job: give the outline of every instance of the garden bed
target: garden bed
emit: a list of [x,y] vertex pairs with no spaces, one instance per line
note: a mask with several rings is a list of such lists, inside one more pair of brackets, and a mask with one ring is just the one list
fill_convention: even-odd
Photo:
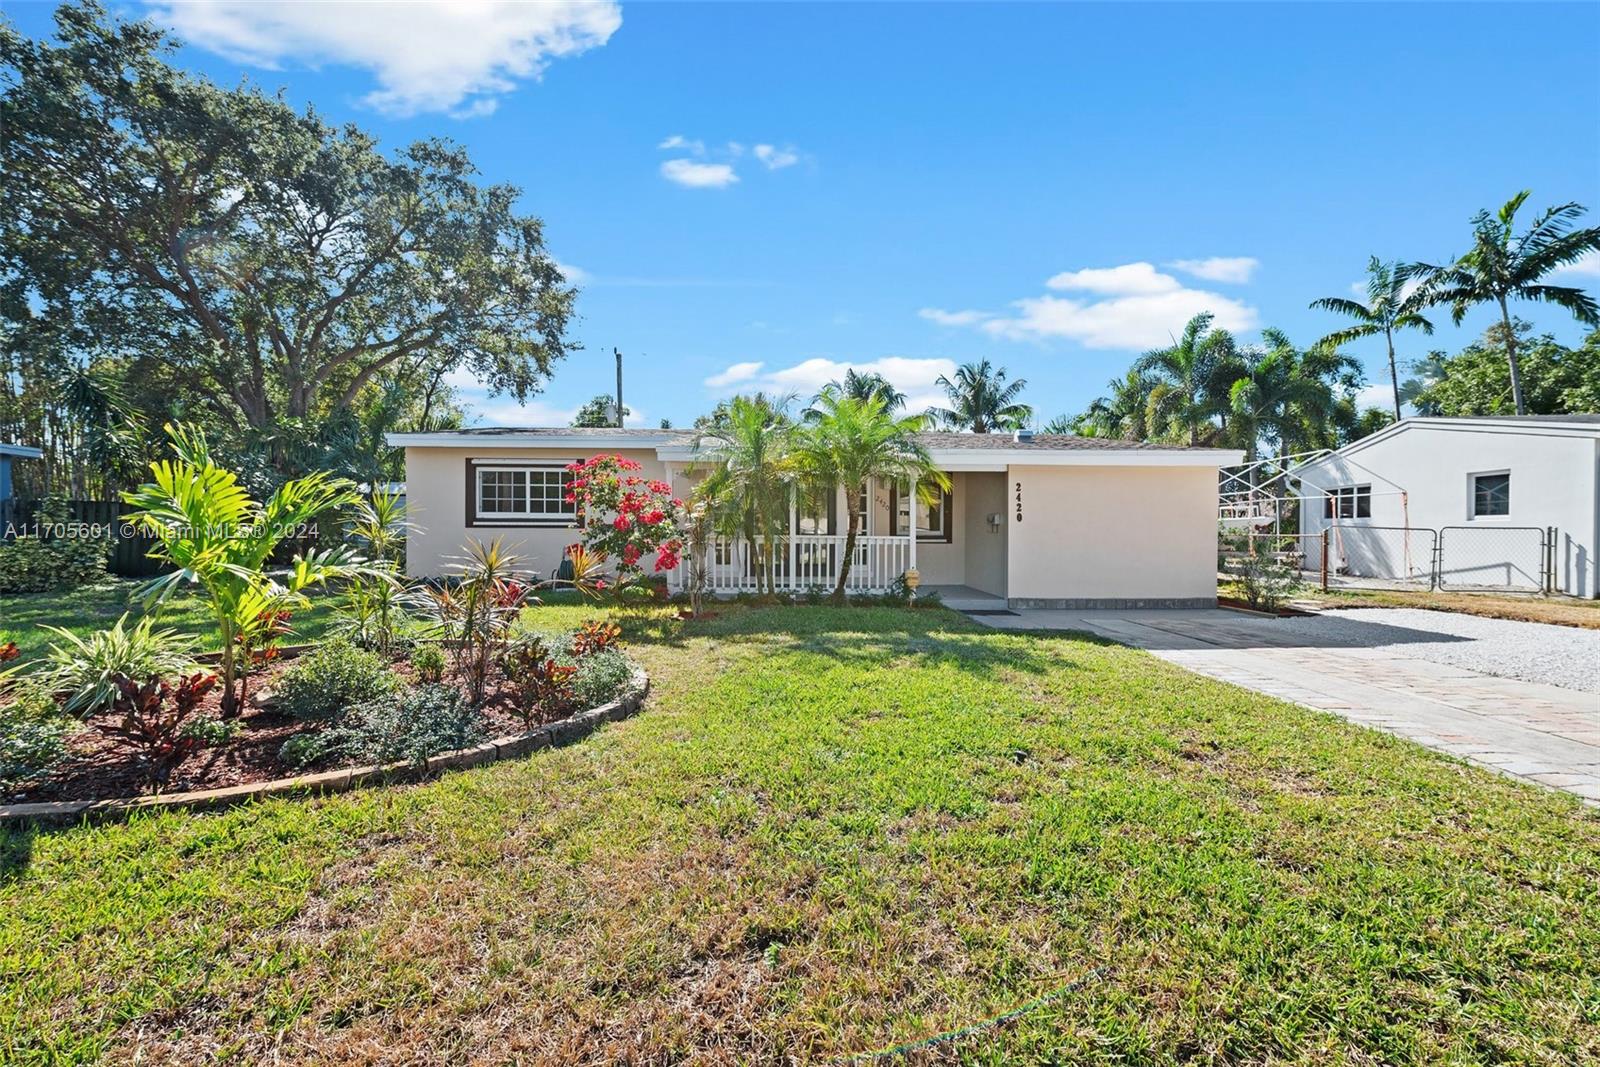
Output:
[[[275,660],[251,673],[248,703],[242,714],[231,720],[231,737],[203,748],[179,766],[158,793],[164,800],[224,791],[248,791],[250,787],[354,768],[376,767],[361,751],[332,747],[328,754],[298,761],[285,754],[285,743],[297,737],[312,740],[330,735],[346,709],[321,717],[297,716],[278,694],[308,646],[284,649]],[[85,718],[67,740],[68,756],[42,777],[0,791],[0,804],[89,806],[109,801],[151,800],[156,792],[142,755],[106,731],[120,719],[118,713],[108,709]],[[603,653],[612,662],[609,687],[573,690],[568,698],[530,707],[499,662],[490,666],[482,698],[462,710],[469,728],[462,733],[468,748],[503,746],[547,726],[566,722],[636,695],[644,676],[615,646]],[[455,656],[444,654],[442,675],[430,683],[419,679],[412,659],[399,653],[382,661],[368,653],[355,653],[366,656],[371,668],[389,676],[390,689],[378,700],[399,705],[427,690],[465,694],[471,686]],[[221,721],[221,686],[202,696],[193,713],[197,720]],[[437,744],[404,760],[383,762],[381,766],[430,763],[448,749]],[[210,669],[214,656],[200,656],[201,670]],[[579,694],[593,691],[599,695],[584,701]],[[337,668],[329,685],[338,688]]]
[[1245,600],[1227,596],[1218,596],[1217,601],[1218,607],[1258,616],[1272,618],[1303,617],[1314,613],[1291,607],[1281,607],[1271,610],[1252,606]]

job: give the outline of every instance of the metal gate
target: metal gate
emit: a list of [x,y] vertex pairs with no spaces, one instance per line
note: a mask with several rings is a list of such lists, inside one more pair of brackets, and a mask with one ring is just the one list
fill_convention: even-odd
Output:
[[[1436,579],[1435,564],[1440,535],[1432,528],[1383,526],[1334,523],[1327,531],[1329,559],[1327,569],[1329,582],[1343,585],[1377,587],[1434,588]],[[1318,557],[1308,554],[1308,562]]]
[[1437,573],[1438,587],[1454,589],[1504,589],[1543,592],[1552,588],[1551,531],[1545,528],[1486,525],[1450,526],[1440,529]]

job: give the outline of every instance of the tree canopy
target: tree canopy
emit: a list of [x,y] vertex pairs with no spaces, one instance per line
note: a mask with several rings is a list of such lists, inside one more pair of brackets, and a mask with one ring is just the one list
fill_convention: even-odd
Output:
[[413,375],[424,381],[464,368],[491,389],[525,401],[572,346],[564,337],[575,294],[546,250],[541,220],[518,211],[515,186],[481,184],[464,150],[444,140],[425,140],[388,154],[356,126],[338,127],[251,87],[224,89],[167,62],[175,43],[149,21],[116,19],[91,0],[58,8],[55,42],[33,40],[0,24],[0,68],[6,135],[0,145],[0,316],[9,346],[36,363],[106,360],[150,363],[183,380],[188,406],[272,441],[275,460],[285,462],[276,437],[286,424],[313,422],[352,408],[367,386],[384,376]]

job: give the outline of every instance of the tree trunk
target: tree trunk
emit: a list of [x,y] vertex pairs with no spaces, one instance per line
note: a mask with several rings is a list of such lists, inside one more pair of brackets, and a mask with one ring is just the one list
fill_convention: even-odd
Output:
[[[835,604],[843,604],[846,585],[853,558],[853,554],[856,542],[858,521],[857,505],[858,499],[857,494],[847,492],[847,533],[843,557],[840,562],[839,575],[832,597]],[[913,503],[913,527],[915,522],[915,512]]]
[[1388,355],[1393,393],[1395,418],[1397,422],[1401,420],[1402,415],[1395,354],[1392,338],[1392,331],[1386,329],[1385,333],[1388,346]]
[[1506,334],[1507,354],[1511,385],[1516,414],[1520,416],[1527,414],[1520,378],[1520,371],[1517,358],[1516,339],[1506,301],[1502,295],[1499,302]]

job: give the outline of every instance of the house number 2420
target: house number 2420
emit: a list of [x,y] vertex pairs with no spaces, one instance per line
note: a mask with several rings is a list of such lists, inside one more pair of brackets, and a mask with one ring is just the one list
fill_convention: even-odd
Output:
[[1023,519],[1022,496],[1022,483],[1019,481],[1015,483],[1015,515],[1016,521],[1020,523]]

